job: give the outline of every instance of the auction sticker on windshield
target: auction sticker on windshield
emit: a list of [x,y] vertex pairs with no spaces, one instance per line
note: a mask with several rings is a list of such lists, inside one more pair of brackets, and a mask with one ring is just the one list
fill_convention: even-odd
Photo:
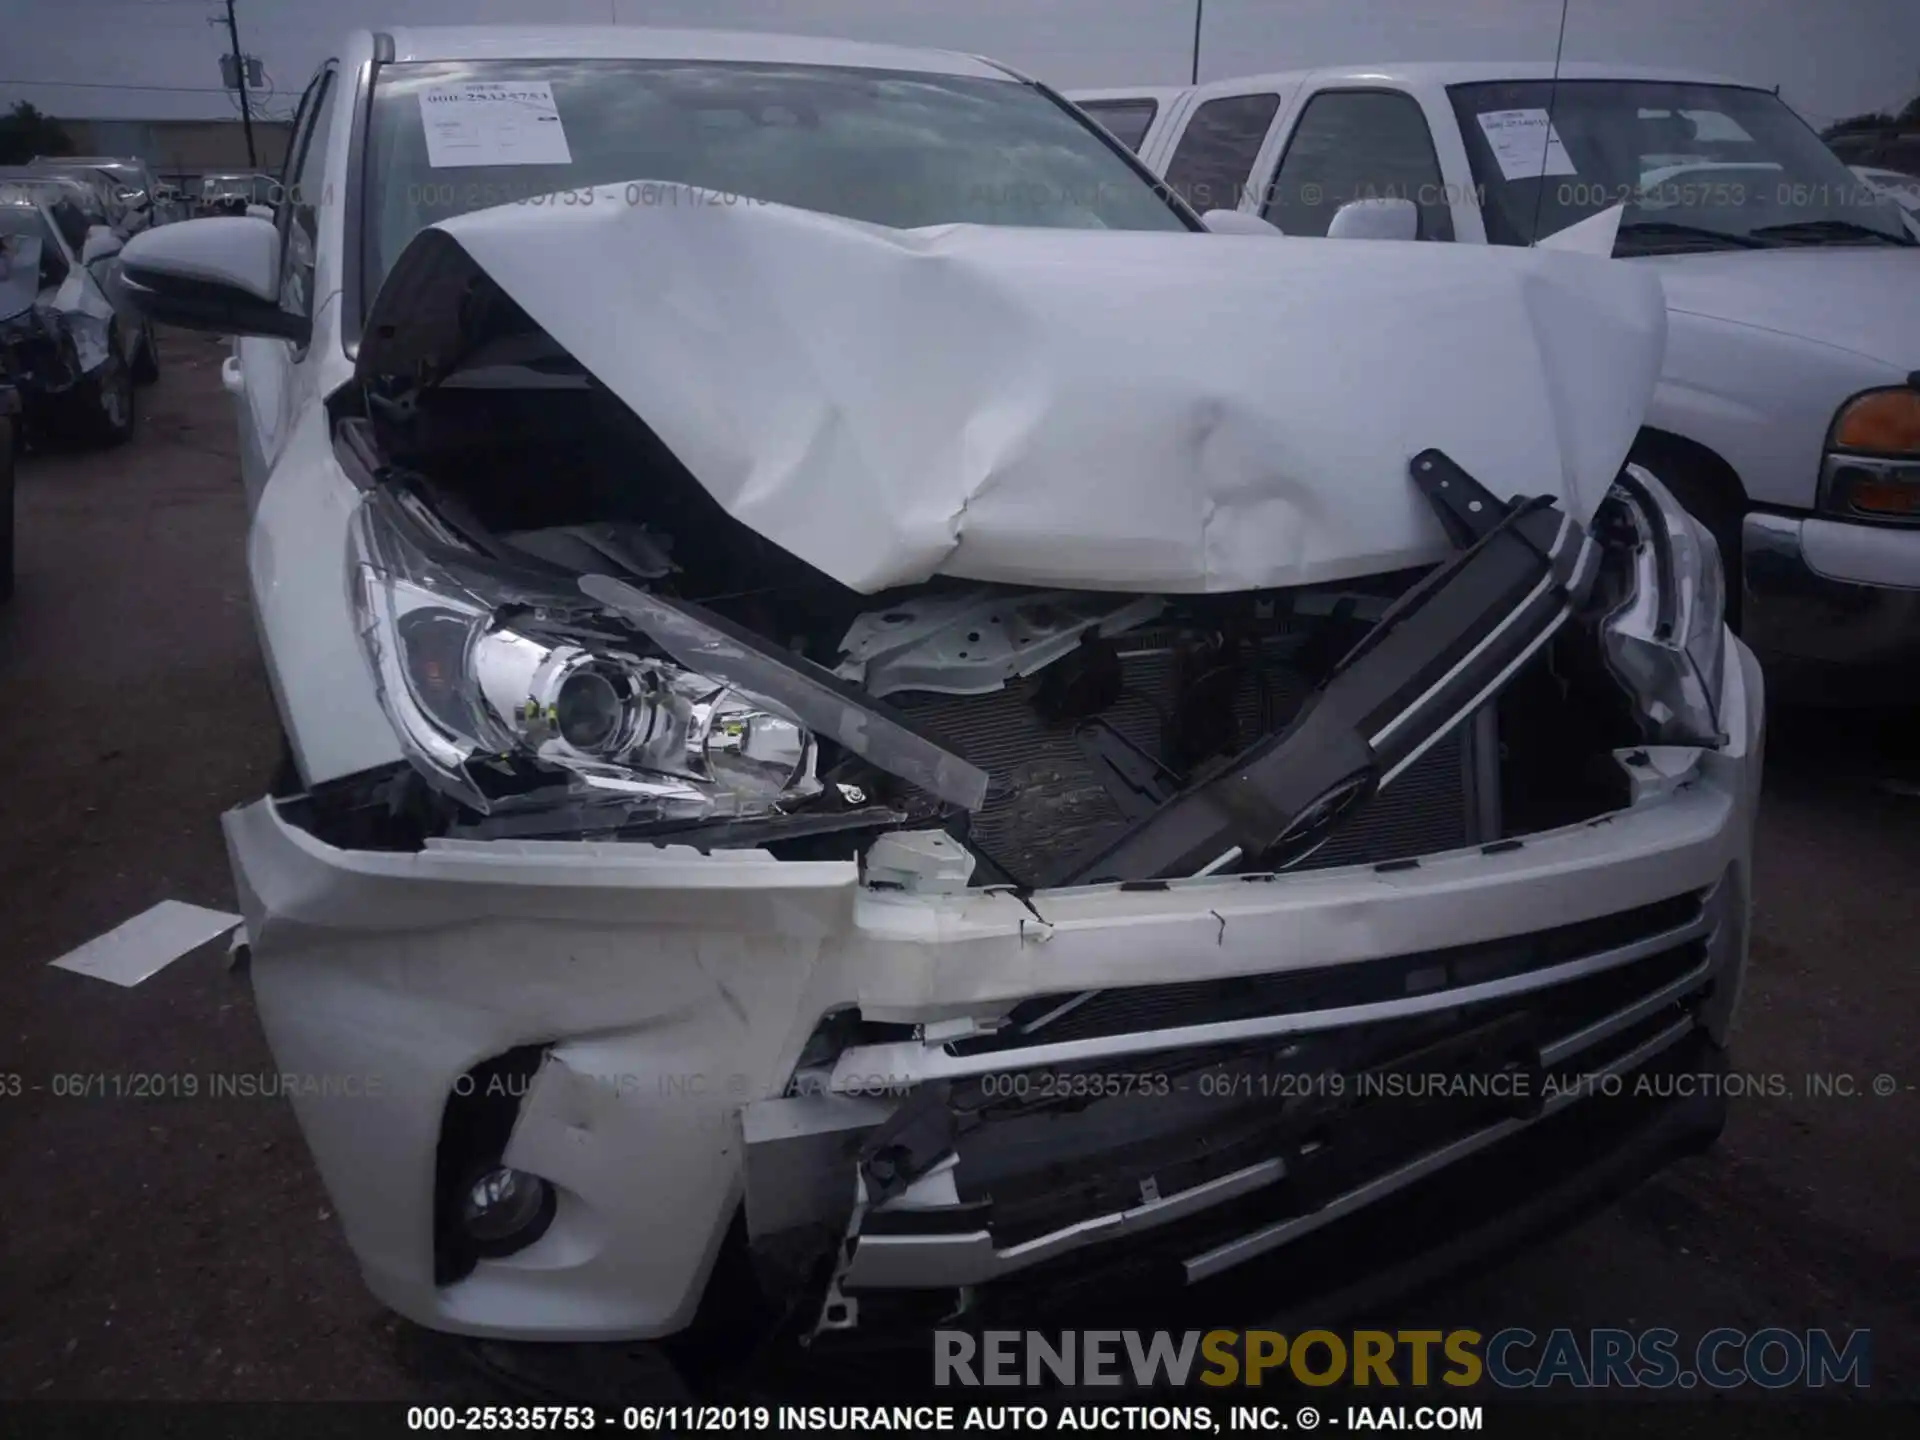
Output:
[[1563,145],[1546,110],[1537,107],[1479,113],[1477,119],[1491,147],[1505,179],[1510,181],[1547,175],[1573,175],[1578,173]]
[[571,163],[571,154],[549,82],[472,82],[427,87],[419,95],[429,165],[434,168]]

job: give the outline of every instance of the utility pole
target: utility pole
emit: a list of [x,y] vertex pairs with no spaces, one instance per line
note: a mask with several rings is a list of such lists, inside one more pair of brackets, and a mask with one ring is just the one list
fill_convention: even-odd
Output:
[[247,88],[247,65],[238,39],[234,0],[225,0],[226,24],[230,40],[248,157],[249,168],[257,171],[258,165]]
[[1205,0],[1195,0],[1195,18],[1191,62],[1191,73],[1190,84],[1198,85],[1198,67],[1200,51],[1202,20]]

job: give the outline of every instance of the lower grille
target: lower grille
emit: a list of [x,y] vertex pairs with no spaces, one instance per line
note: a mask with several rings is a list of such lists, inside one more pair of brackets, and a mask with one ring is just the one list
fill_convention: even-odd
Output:
[[[1484,1007],[1467,1017],[1368,1027],[1304,1038],[1288,1045],[1160,1056],[1171,1094],[1092,1102],[1078,1111],[1033,1107],[1001,1117],[986,1109],[981,1126],[960,1143],[955,1193],[963,1204],[989,1205],[995,1245],[1017,1245],[1101,1214],[1133,1207],[1145,1193],[1177,1194],[1278,1155],[1300,1208],[1488,1125],[1536,1112],[1548,1083],[1526,1069],[1534,1036],[1566,1034],[1620,1007],[1597,1004],[1601,991],[1591,987],[1585,995],[1556,996],[1551,1004]],[[1637,981],[1670,981],[1700,964],[1695,945],[1648,961]],[[1623,1034],[1602,1052],[1616,1054],[1681,1016],[1678,1005]],[[895,1226],[909,1234],[919,1211],[892,1212]],[[1571,1068],[1558,1079],[1571,1086]]]
[[[1044,674],[1012,680],[998,692],[976,696],[899,694],[888,701],[939,736],[991,776],[987,802],[972,820],[969,843],[1014,882],[1040,888],[1071,869],[1076,858],[1109,844],[1133,823],[1077,740],[1073,723],[1050,723],[1035,703]],[[1337,830],[1325,844],[1295,868],[1310,869],[1395,860],[1468,846],[1495,837],[1482,826],[1476,781],[1488,731],[1460,725]],[[1097,716],[1140,752],[1158,759],[1165,751],[1171,717],[1179,703],[1174,646],[1164,634],[1144,633],[1120,638],[1122,693]],[[1300,642],[1287,638],[1276,642],[1258,663],[1245,666],[1232,696],[1232,749],[1243,748],[1290,719],[1312,693],[1312,684],[1288,659]]]
[[[1709,939],[1698,935],[1596,973],[1531,992],[1298,1035],[1140,1056],[1148,1083],[1115,1091],[1104,1082],[1112,1062],[980,1076],[928,1093],[919,1110],[951,1116],[953,1165],[939,1175],[949,1193],[885,1204],[857,1218],[858,1239],[842,1280],[846,1289],[906,1289],[990,1283],[1124,1234],[1123,1250],[1140,1234],[1216,1210],[1223,1239],[1181,1258],[1187,1280],[1203,1279],[1291,1241],[1586,1099],[1684,1039],[1695,1027],[1694,1007],[1712,985]],[[898,1114],[887,1123],[900,1136],[927,1124],[919,1113],[903,1126]]]

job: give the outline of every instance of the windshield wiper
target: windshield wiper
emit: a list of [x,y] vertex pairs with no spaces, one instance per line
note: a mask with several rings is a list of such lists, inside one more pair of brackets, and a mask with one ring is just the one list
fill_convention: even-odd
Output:
[[1760,227],[1752,233],[1756,236],[1768,237],[1776,243],[1803,243],[1816,244],[1828,241],[1865,239],[1896,245],[1911,245],[1915,242],[1908,238],[1857,222],[1833,219],[1792,222]]
[[1754,236],[1676,222],[1658,221],[1637,221],[1621,224],[1616,234],[1620,238],[1643,237],[1652,240],[1671,239],[1683,242],[1707,243],[1734,248],[1767,248],[1769,242]]

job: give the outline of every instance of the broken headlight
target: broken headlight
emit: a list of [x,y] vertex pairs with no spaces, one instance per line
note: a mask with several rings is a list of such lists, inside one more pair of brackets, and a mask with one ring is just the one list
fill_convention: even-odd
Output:
[[1726,741],[1716,714],[1725,661],[1725,579],[1715,538],[1646,469],[1629,464],[1604,503],[1596,523],[1606,537],[1614,569],[1609,606],[1598,628],[1605,663],[1630,695],[1646,741],[1650,743],[1717,747]]
[[487,567],[423,509],[390,492],[370,494],[354,517],[352,593],[357,625],[384,709],[414,766],[437,788],[481,813],[583,802],[612,807],[607,823],[684,822],[769,815],[820,792],[813,733],[779,705],[676,663],[561,578]]

